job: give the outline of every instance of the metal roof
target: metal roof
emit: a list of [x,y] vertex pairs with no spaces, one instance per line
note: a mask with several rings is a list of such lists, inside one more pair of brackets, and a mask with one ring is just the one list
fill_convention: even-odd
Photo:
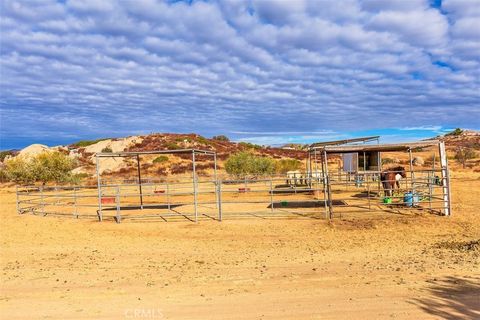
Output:
[[124,157],[141,155],[158,154],[164,154],[189,153],[202,154],[215,155],[216,153],[217,152],[208,150],[190,149],[178,149],[176,150],[165,150],[143,151],[121,152],[100,152],[95,154],[95,156],[100,157]]
[[366,137],[363,137],[348,139],[331,141],[321,142],[314,143],[310,145],[310,148],[325,146],[334,145],[341,145],[358,142],[368,142],[372,141],[379,140],[380,136],[370,136]]
[[315,147],[311,148],[311,151],[319,150],[320,151],[325,151],[328,153],[348,153],[352,152],[375,151],[393,152],[396,151],[407,151],[413,149],[420,148],[424,148],[439,145],[440,141],[436,140],[431,140],[427,141],[415,142],[399,143],[389,144],[357,145],[342,145],[328,146]]

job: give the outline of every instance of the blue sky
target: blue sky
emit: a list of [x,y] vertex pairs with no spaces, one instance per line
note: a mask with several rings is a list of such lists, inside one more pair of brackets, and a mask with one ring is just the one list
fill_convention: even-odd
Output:
[[291,142],[310,142],[374,134],[384,135],[384,141],[410,140],[434,136],[456,127],[480,129],[480,0],[415,0],[387,1],[381,0],[307,1],[301,0],[187,1],[124,0],[114,1],[49,1],[45,0],[23,1],[2,0],[0,4],[0,98],[1,116],[0,121],[1,149],[19,148],[35,142],[53,145],[101,137],[117,137],[155,132],[193,132],[208,136],[224,134],[234,139],[273,145]]

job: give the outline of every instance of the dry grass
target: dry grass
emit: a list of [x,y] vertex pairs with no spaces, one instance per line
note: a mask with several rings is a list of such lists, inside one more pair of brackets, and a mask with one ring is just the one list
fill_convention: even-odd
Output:
[[194,224],[190,222],[164,223],[99,223],[94,221],[24,215],[15,215],[15,190],[8,186],[0,190],[1,262],[0,319],[133,319],[135,310],[138,318],[165,319],[380,319],[388,318],[403,319],[472,319],[480,317],[479,287],[480,265],[477,246],[471,244],[480,239],[480,223],[478,205],[480,194],[480,174],[456,170],[453,175],[453,216],[449,218],[428,215],[414,216],[393,216],[382,219],[356,216],[330,222],[312,219],[248,219],[219,222],[210,220]]

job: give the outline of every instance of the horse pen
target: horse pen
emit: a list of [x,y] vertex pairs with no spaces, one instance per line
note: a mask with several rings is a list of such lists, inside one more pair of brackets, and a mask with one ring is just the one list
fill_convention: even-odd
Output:
[[[271,218],[287,218],[329,219],[346,217],[375,216],[382,218],[392,214],[404,214],[422,211],[446,216],[451,215],[449,170],[443,142],[434,140],[401,144],[378,144],[368,144],[373,140],[369,137],[365,139],[313,144],[305,154],[305,168],[300,179],[292,181],[281,175],[257,177],[232,177],[218,173],[216,152],[196,149],[108,153],[96,153],[96,186],[27,186],[17,187],[17,212],[21,214],[30,212],[39,215],[58,215],[120,222],[127,219],[133,221],[188,221],[213,220],[220,221],[224,219],[253,217],[262,219]],[[191,157],[191,172],[190,176],[170,177],[142,176],[141,156],[158,154],[180,155]],[[408,166],[405,170],[405,176],[397,182],[400,187],[392,190],[392,194],[386,194],[381,177],[385,171],[382,165],[382,155],[390,153],[408,153]],[[102,179],[101,162],[105,158],[129,158],[136,161],[135,176],[119,179]],[[414,168],[412,152],[432,150],[431,167]],[[213,159],[213,175],[199,177],[196,168],[199,157]]]

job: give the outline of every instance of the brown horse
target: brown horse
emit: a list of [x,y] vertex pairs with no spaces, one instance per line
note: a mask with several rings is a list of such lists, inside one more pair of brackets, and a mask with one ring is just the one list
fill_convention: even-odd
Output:
[[400,188],[400,181],[402,178],[406,178],[406,172],[404,167],[400,166],[392,168],[390,168],[381,172],[380,176],[381,180],[384,190],[385,196],[393,196],[393,191],[394,193],[395,185],[399,190]]

